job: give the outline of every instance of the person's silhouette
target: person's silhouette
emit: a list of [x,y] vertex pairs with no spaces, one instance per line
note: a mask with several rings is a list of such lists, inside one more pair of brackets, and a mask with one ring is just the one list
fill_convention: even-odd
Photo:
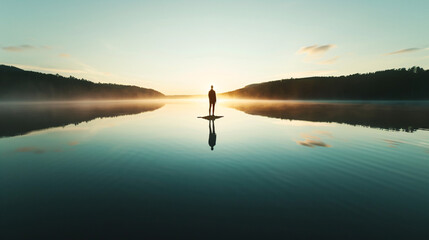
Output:
[[[212,84],[211,89],[208,93],[209,101],[209,116],[211,115],[215,116],[214,115],[216,100],[216,93],[213,89],[213,85]],[[212,111],[212,115],[211,113]]]
[[[209,120],[209,138],[208,143],[211,148],[212,152],[214,149],[215,144],[216,146],[216,136],[215,129],[214,120]],[[211,124],[213,124],[213,127],[211,127]]]

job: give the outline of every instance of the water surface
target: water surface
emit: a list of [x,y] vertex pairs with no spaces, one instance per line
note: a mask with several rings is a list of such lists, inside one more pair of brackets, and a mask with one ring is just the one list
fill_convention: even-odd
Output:
[[392,103],[343,102],[225,101],[216,106],[217,115],[225,116],[212,122],[197,117],[207,115],[208,105],[205,101],[191,100],[170,100],[161,102],[153,101],[87,102],[26,104],[20,103],[0,103],[0,237],[4,239],[33,238],[87,239],[113,237],[119,239],[134,236],[148,236],[162,238],[181,235],[203,238],[230,238],[245,237],[306,239],[327,237],[342,239],[429,239],[429,130],[429,104],[424,102]]

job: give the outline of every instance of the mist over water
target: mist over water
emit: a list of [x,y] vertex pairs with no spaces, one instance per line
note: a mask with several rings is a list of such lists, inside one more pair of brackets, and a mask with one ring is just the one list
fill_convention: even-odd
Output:
[[137,234],[162,238],[180,235],[203,238],[272,237],[280,236],[298,239],[330,237],[345,239],[379,239],[394,238],[423,239],[429,236],[426,226],[429,221],[429,103],[405,103],[258,101],[221,101],[216,106],[216,114],[223,117],[212,122],[199,117],[208,115],[208,103],[204,100],[192,99],[182,100],[170,99],[161,101],[70,102],[29,104],[0,104],[0,235],[6,239],[14,237],[37,238],[49,232],[50,237],[79,239],[99,236],[120,238]]

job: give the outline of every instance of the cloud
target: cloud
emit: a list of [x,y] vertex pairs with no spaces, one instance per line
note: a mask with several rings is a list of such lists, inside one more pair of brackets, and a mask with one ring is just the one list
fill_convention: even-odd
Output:
[[335,56],[337,57],[334,57],[330,59],[325,60],[318,62],[318,64],[325,65],[329,65],[335,63],[339,58],[339,56]]
[[329,50],[335,47],[337,45],[331,44],[327,44],[329,45],[320,45],[322,46],[316,45],[309,46],[305,47],[302,47],[298,52],[301,54],[314,55],[318,55],[323,54]]
[[414,52],[422,50],[428,50],[428,48],[406,48],[408,49],[403,49],[396,51],[384,54],[387,55],[391,55],[402,54],[407,53]]
[[23,45],[15,46],[11,46],[3,47],[2,49],[6,51],[13,52],[20,52],[28,50],[32,50],[36,48],[35,46],[25,44]]
[[58,55],[59,57],[64,58],[69,58],[70,56],[70,55],[66,53],[62,53]]

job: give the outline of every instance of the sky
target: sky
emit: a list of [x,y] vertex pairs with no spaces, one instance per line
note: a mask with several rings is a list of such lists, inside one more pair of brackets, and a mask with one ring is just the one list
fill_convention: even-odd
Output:
[[329,0],[322,1],[310,0],[291,1],[269,0],[246,0],[189,1],[175,0],[140,1],[128,0],[116,1],[106,0],[100,1],[2,0],[0,11],[0,64],[12,65],[27,70],[84,78],[91,81],[132,85],[155,89],[169,95],[192,94],[205,94],[213,84],[218,93],[237,89],[249,84],[281,79],[314,76],[336,76],[377,71],[387,69],[417,66],[429,69],[429,0],[367,0],[351,1]]

